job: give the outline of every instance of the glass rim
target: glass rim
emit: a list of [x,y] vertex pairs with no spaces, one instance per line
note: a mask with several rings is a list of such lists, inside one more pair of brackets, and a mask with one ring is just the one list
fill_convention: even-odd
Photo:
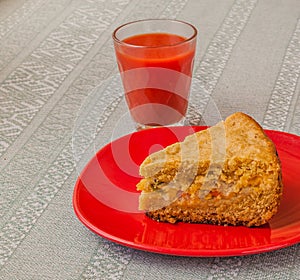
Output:
[[[194,40],[192,39],[196,38],[198,32],[196,28],[191,24],[187,22],[181,20],[171,19],[153,19],[149,18],[151,19],[146,19],[131,21],[123,24],[118,27],[113,31],[112,36],[114,41],[119,44],[122,45],[135,48],[148,48],[152,49],[157,48],[171,47],[181,45],[188,42]],[[147,22],[148,21],[166,21],[184,24],[192,28],[193,32],[193,33],[190,37],[186,38],[184,39],[186,40],[177,43],[165,45],[153,46],[147,46],[131,44],[125,42],[119,39],[116,35],[117,32],[124,27],[135,23],[143,22]],[[142,33],[140,33],[135,34],[138,35]]]

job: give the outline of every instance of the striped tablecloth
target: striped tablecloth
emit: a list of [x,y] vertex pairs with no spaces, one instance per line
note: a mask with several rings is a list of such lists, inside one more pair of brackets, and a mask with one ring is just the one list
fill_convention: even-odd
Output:
[[173,18],[189,21],[197,27],[199,33],[194,71],[195,84],[192,90],[188,118],[191,124],[198,124],[200,114],[209,107],[223,118],[236,111],[242,111],[251,115],[265,128],[278,130],[300,135],[300,0],[291,0],[106,0],[1,0],[0,5],[0,279],[198,279],[300,279],[300,244],[268,253],[238,257],[196,258],[162,255],[132,249],[113,243],[89,231],[75,216],[72,205],[73,188],[79,173],[95,151],[114,138],[131,130],[121,125],[128,114],[122,94],[111,37],[112,30],[122,23],[142,18]]

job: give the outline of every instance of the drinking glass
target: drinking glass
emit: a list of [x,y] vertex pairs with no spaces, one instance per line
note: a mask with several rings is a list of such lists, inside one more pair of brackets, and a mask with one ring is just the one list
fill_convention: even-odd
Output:
[[149,19],[136,21],[124,24],[117,28],[113,33],[113,38],[116,57],[125,93],[126,101],[132,117],[136,125],[137,129],[142,129],[157,126],[179,125],[183,123],[187,111],[196,45],[197,31],[193,25],[179,20],[157,19]]

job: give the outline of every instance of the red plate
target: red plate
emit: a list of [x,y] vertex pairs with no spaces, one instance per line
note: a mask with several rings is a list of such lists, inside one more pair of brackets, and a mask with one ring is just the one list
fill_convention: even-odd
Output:
[[180,223],[176,224],[161,223],[153,221],[137,210],[139,194],[136,190],[136,185],[140,178],[138,174],[139,165],[147,155],[175,142],[183,140],[186,135],[204,129],[204,127],[174,127],[151,129],[137,132],[120,138],[103,147],[89,162],[79,177],[76,183],[73,198],[74,209],[80,221],[91,230],[103,237],[123,245],[147,251],[165,254],[185,256],[234,256],[261,253],[286,247],[298,243],[300,239],[300,174],[299,170],[300,162],[300,137],[295,135],[276,131],[265,131],[275,143],[282,165],[284,188],[284,192],[279,211],[267,225],[255,228]]

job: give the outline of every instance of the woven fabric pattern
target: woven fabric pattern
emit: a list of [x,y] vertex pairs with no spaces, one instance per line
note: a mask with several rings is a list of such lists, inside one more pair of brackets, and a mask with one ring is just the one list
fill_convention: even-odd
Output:
[[72,205],[73,190],[78,174],[95,151],[119,135],[130,130],[120,124],[128,115],[116,64],[111,35],[112,31],[122,23],[145,18],[172,18],[188,21],[195,25],[199,32],[194,70],[194,77],[187,120],[191,124],[203,124],[202,114],[216,108],[222,119],[236,111],[242,111],[251,115],[266,128],[284,131],[300,135],[300,0],[162,0],[0,0],[0,279],[65,279],[150,279],[273,279],[288,280],[300,279],[300,244],[268,253],[240,257],[196,258],[169,256],[145,252],[121,246],[96,235],[83,226],[75,216]]

